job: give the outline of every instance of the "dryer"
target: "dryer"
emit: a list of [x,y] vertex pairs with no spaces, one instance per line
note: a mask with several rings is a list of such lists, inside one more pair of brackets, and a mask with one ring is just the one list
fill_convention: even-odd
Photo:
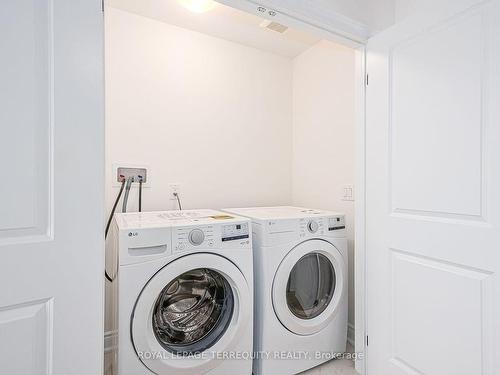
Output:
[[244,208],[223,210],[231,213],[248,217],[252,220],[254,251],[255,292],[254,301],[254,345],[255,357],[253,371],[255,375],[283,375],[294,374],[314,367],[345,351],[347,338],[347,298],[348,282],[347,267],[348,261],[345,216],[339,213],[286,206],[282,207]]
[[111,236],[119,255],[118,288],[118,375],[177,374],[251,374],[251,358],[243,353],[251,353],[252,341],[253,269],[252,265],[251,224],[248,219],[209,210],[116,214]]

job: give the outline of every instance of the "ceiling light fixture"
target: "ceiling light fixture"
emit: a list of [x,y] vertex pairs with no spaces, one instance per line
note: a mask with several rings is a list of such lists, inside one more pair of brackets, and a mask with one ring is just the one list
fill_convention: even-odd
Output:
[[180,4],[189,10],[196,13],[204,13],[209,11],[213,9],[217,4],[215,1],[211,0],[178,0]]

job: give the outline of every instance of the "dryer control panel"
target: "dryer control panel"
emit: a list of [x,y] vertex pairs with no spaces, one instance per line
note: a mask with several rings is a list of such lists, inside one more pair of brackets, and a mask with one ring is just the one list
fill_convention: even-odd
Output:
[[339,215],[337,216],[300,218],[299,223],[299,238],[309,238],[318,236],[329,235],[327,236],[334,235],[335,237],[344,235],[344,231],[346,227],[345,222],[345,215]]
[[303,218],[299,220],[300,224],[300,237],[307,237],[317,235],[323,235],[325,231],[325,218],[321,217],[316,217],[314,218]]
[[343,216],[338,216],[334,217],[329,217],[328,220],[328,231],[332,231],[345,229],[346,228],[345,223],[345,217]]

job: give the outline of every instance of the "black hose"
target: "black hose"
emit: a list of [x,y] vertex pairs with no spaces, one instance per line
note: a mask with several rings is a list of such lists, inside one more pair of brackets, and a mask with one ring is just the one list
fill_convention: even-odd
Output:
[[[113,217],[116,210],[116,208],[120,199],[125,186],[125,180],[123,180],[121,186],[120,190],[114,203],[107,223],[105,231],[105,238],[106,240],[108,234],[111,222]],[[113,282],[114,279],[110,277],[105,267],[105,276],[108,281]]]
[[111,222],[117,206],[122,194],[125,184],[125,182],[127,181],[123,180],[121,186],[121,187],[116,199],[112,208],[112,210],[107,223],[105,231],[105,238],[107,238],[107,236]]
[[142,178],[139,182],[139,193],[138,210],[140,212],[142,212],[142,184],[143,186]]

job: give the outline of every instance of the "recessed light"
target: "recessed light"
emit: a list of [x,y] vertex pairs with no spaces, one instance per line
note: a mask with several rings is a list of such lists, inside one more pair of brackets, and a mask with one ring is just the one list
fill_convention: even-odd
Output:
[[178,0],[180,4],[189,10],[196,13],[203,13],[212,10],[217,4],[215,1],[211,0]]

